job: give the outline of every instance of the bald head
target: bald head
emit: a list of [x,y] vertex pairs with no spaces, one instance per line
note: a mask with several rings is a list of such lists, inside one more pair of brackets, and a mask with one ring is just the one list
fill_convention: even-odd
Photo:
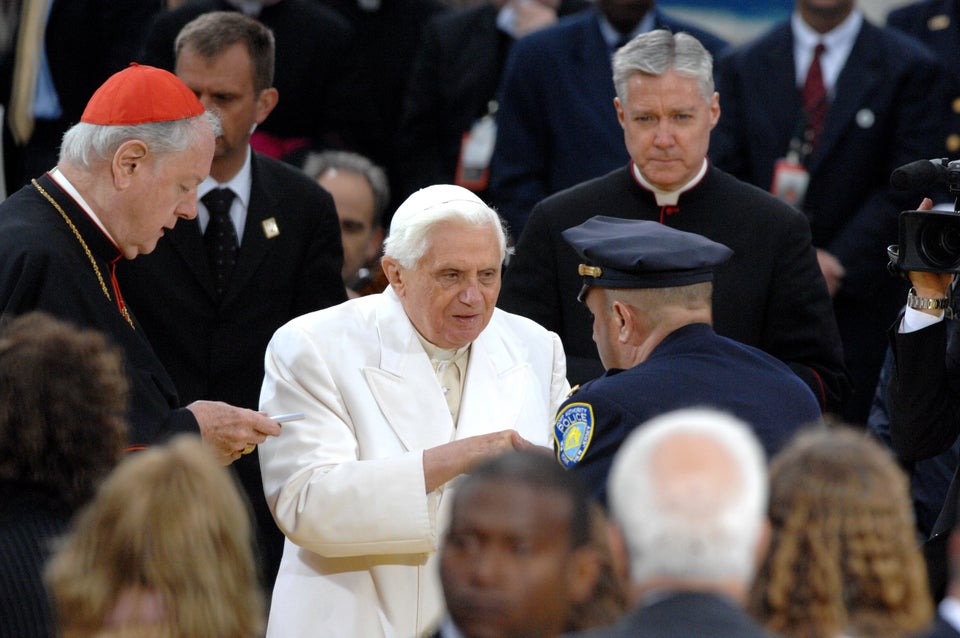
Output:
[[752,580],[764,526],[767,492],[765,461],[762,449],[748,426],[732,416],[707,409],[678,411],[658,417],[638,427],[628,438],[618,453],[609,476],[608,491],[612,517],[622,530],[630,562],[631,580],[639,584],[657,580],[736,583],[745,586]]

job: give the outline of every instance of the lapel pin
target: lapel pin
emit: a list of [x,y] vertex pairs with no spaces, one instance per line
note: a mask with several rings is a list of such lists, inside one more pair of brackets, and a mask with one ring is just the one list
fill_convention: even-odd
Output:
[[272,239],[279,235],[280,231],[275,217],[271,217],[262,221],[263,232],[267,239]]

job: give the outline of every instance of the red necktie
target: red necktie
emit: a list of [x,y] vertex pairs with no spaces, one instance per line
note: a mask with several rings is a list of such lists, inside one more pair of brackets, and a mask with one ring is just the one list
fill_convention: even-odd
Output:
[[807,118],[807,125],[805,133],[806,140],[810,145],[811,153],[815,147],[822,129],[828,107],[827,94],[823,79],[820,58],[825,49],[824,44],[818,43],[814,51],[814,55],[808,71],[801,95],[802,106]]

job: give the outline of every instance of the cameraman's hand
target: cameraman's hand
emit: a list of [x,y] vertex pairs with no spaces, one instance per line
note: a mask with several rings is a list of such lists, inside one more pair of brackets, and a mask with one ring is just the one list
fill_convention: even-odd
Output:
[[[943,273],[919,271],[909,271],[908,277],[918,296],[923,297],[938,298],[947,297],[954,275],[950,273]],[[933,206],[931,198],[924,198],[917,210],[931,210]],[[940,310],[932,310],[927,313],[939,315]]]

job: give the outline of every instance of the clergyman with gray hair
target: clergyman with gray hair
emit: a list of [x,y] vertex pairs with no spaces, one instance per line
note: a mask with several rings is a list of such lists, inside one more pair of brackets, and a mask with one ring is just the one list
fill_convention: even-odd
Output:
[[127,419],[130,425],[128,445],[134,449],[160,442],[179,432],[199,433],[223,465],[238,459],[246,445],[280,434],[280,425],[256,411],[217,401],[196,401],[182,408],[175,386],[156,355],[131,309],[127,305],[115,274],[118,262],[152,252],[163,234],[181,220],[192,220],[197,214],[197,188],[209,173],[220,125],[185,84],[165,70],[134,64],[110,77],[91,97],[79,122],[64,134],[58,165],[0,204],[0,312],[13,316],[39,309],[81,327],[98,329],[122,349],[131,389]]
[[769,634],[743,610],[748,592],[769,540],[769,528],[766,518],[768,487],[764,452],[747,424],[723,412],[705,409],[685,409],[656,417],[638,427],[624,442],[611,469],[608,486],[611,518],[616,527],[614,549],[623,553],[629,572],[629,595],[633,608],[615,625],[588,634],[591,638],[703,636],[714,638],[763,638]]
[[393,215],[382,264],[390,284],[383,293],[365,296],[294,319],[276,332],[267,349],[260,407],[270,413],[304,413],[305,419],[284,424],[284,434],[260,446],[260,458],[266,499],[287,538],[268,623],[268,637],[327,635],[376,637],[424,635],[437,626],[445,613],[436,563],[438,542],[447,524],[442,504],[450,499],[454,479],[502,451],[549,445],[551,419],[569,390],[560,339],[533,322],[495,308],[507,241],[500,217],[470,191],[459,186],[434,185],[413,193]]
[[544,199],[533,210],[517,245],[505,277],[500,307],[532,319],[561,336],[568,359],[569,381],[577,385],[602,375],[604,369],[593,342],[591,314],[577,301],[579,256],[560,234],[596,215],[625,219],[654,221],[676,229],[698,234],[733,249],[733,257],[716,269],[712,310],[716,333],[760,349],[784,362],[810,387],[823,411],[838,411],[849,390],[832,303],[812,245],[809,222],[803,215],[772,195],[718,170],[707,159],[710,136],[721,115],[718,95],[713,88],[711,54],[689,34],[655,30],[634,37],[613,56],[613,76],[617,94],[614,104],[631,161],[618,169]]

